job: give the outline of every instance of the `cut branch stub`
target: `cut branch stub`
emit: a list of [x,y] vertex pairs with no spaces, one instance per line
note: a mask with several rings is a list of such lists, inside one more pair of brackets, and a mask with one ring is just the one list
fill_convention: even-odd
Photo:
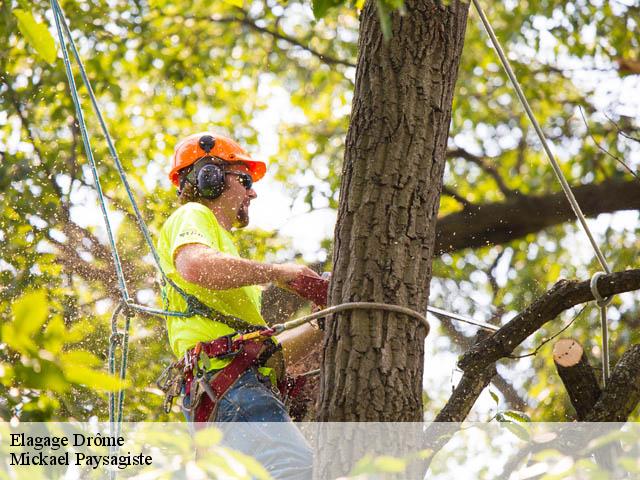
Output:
[[559,375],[562,380],[569,395],[570,400],[576,411],[578,420],[582,421],[593,408],[602,393],[596,377],[590,365],[582,347],[576,340],[567,338],[559,340],[554,346],[553,353],[553,358]]

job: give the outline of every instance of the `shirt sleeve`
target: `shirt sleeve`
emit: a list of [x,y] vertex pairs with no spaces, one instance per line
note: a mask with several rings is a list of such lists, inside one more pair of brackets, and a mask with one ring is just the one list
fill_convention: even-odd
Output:
[[220,227],[212,212],[205,207],[198,204],[187,204],[183,208],[179,215],[176,216],[170,231],[170,242],[169,249],[170,257],[172,261],[178,248],[184,245],[193,243],[202,244],[218,251],[220,251],[218,231]]

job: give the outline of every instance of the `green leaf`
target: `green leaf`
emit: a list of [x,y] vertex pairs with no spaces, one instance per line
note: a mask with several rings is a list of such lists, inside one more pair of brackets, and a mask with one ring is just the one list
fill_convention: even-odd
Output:
[[501,426],[505,427],[512,433],[516,436],[523,441],[528,442],[530,441],[530,436],[528,428],[525,428],[522,423],[517,423],[510,421],[500,421]]
[[242,464],[247,470],[251,477],[261,480],[268,480],[272,478],[269,474],[267,470],[256,460],[252,457],[244,454],[240,452],[231,450],[229,449],[225,449],[227,454],[231,456],[234,460]]
[[45,61],[51,64],[55,63],[57,56],[56,47],[53,39],[46,25],[36,21],[31,12],[25,11],[21,9],[14,9],[13,12],[17,20],[19,29],[27,41]]
[[349,476],[355,476],[380,473],[400,473],[405,471],[407,464],[407,459],[388,456],[382,456],[374,457],[370,455],[367,455],[359,460],[349,474]]
[[12,321],[4,324],[1,330],[3,342],[7,343],[11,348],[24,354],[37,352],[38,348],[32,339],[46,320],[48,315],[48,306],[46,293],[43,289],[23,295],[11,306],[12,314]]
[[374,464],[377,470],[381,472],[392,473],[400,473],[405,471],[407,463],[407,461],[403,459],[389,456],[380,456],[375,459]]
[[44,332],[43,345],[45,349],[55,354],[59,353],[67,338],[67,332],[63,320],[58,316],[54,316],[49,322]]
[[200,429],[195,433],[194,438],[196,446],[201,447],[205,447],[220,444],[223,435],[221,430],[217,428],[210,426],[203,429]]
[[228,4],[236,7],[243,8],[244,6],[244,1],[242,0],[223,0]]
[[121,381],[118,377],[80,365],[64,365],[64,376],[68,382],[78,384],[97,391],[116,391],[130,385],[128,380]]
[[312,6],[314,17],[318,20],[324,17],[331,8],[341,5],[343,2],[340,0],[313,0]]
[[74,351],[65,352],[61,357],[61,364],[68,365],[90,367],[101,366],[103,362],[97,357],[93,354],[87,351],[83,350],[72,350]]
[[498,395],[494,392],[493,391],[489,391],[490,394],[492,398],[496,404],[497,407],[499,404],[499,399]]
[[48,304],[45,290],[38,290],[24,295],[12,305],[13,322],[15,323],[17,330],[25,334],[30,335],[37,331],[43,324],[46,320],[48,315]]
[[529,416],[523,412],[511,410],[507,410],[509,411],[504,411],[504,416],[509,417],[519,422],[531,422],[531,420]]

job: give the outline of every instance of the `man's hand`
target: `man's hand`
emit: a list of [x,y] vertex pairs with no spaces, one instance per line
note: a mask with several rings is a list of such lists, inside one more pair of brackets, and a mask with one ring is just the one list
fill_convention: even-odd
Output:
[[318,274],[306,266],[298,264],[286,263],[288,264],[274,264],[276,278],[276,282],[281,285],[286,287],[286,284],[294,280],[300,275],[304,275],[317,278],[321,278]]

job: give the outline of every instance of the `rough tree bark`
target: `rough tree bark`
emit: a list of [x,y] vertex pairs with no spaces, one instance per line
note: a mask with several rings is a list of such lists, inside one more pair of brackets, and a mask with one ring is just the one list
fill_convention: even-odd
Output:
[[[351,122],[347,136],[340,205],[335,235],[334,273],[331,292],[331,304],[353,301],[376,301],[408,306],[424,312],[428,298],[436,220],[444,166],[453,94],[465,32],[468,4],[453,0],[445,6],[438,1],[406,1],[406,15],[392,14],[392,40],[384,42],[375,2],[367,2],[361,17],[358,64]],[[335,316],[329,323],[324,353],[319,419],[325,421],[416,421],[422,418],[421,394],[424,328],[406,316],[369,311],[356,311]]]
[[[358,62],[350,128],[347,135],[340,204],[335,235],[334,273],[330,296],[331,305],[352,301],[374,301],[407,306],[419,311],[425,311],[429,294],[435,232],[454,89],[463,44],[469,4],[454,0],[443,5],[437,1],[411,0],[405,3],[407,14],[391,13],[392,40],[384,41],[375,1],[368,1],[361,15]],[[337,315],[328,321],[323,356],[318,418],[322,421],[420,421],[422,417],[422,382],[425,328],[406,316],[373,311],[354,311]],[[322,479],[344,474],[339,458],[330,465],[322,465],[316,472]]]

